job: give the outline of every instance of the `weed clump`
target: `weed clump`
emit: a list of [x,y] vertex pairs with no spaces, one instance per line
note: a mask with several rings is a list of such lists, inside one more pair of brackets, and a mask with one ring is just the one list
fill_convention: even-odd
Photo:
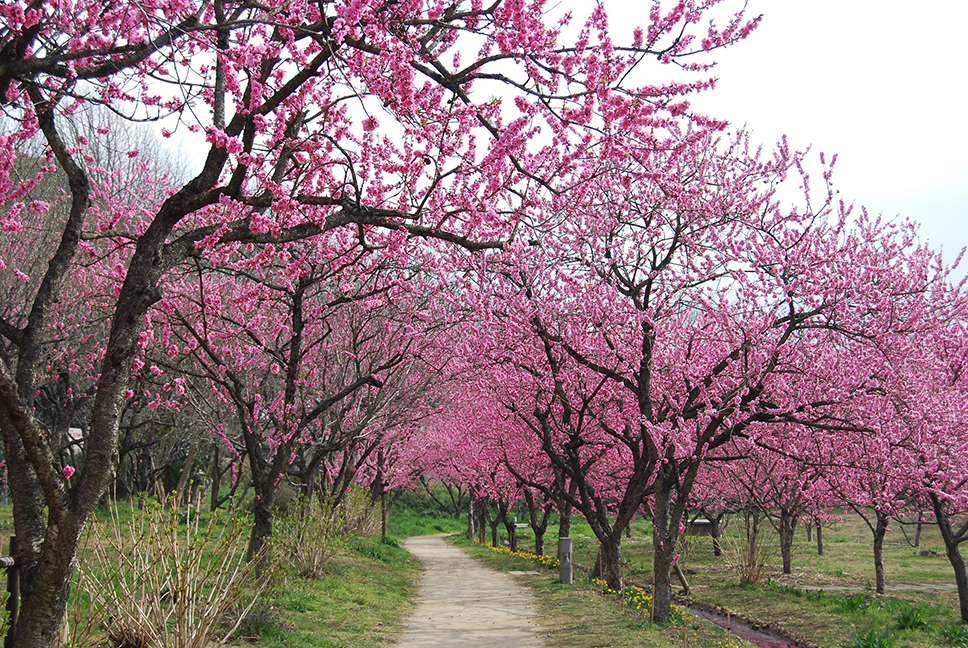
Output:
[[898,629],[923,629],[929,627],[926,615],[926,610],[919,606],[912,606],[900,611],[896,617],[896,624]]
[[955,648],[968,648],[968,626],[961,623],[953,622],[949,622],[938,628],[938,633],[939,637]]
[[897,648],[897,639],[889,629],[885,629],[883,632],[879,633],[873,630],[869,631],[866,635],[858,635],[851,643],[842,643],[838,644],[838,648]]

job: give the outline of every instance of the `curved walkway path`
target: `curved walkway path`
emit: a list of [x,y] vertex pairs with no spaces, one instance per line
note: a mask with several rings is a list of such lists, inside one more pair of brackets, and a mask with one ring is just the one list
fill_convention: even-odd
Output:
[[421,561],[424,571],[414,613],[410,617],[397,648],[445,648],[471,646],[482,648],[544,648],[530,593],[506,574],[484,567],[458,548],[444,541],[444,535],[411,537],[404,541],[404,546]]

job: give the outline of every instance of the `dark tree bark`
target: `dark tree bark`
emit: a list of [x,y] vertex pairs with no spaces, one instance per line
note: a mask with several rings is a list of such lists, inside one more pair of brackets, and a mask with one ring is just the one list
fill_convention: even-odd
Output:
[[875,572],[875,593],[880,594],[885,594],[885,577],[883,555],[883,546],[888,526],[888,516],[879,510],[875,512],[876,518],[876,523],[873,532],[874,539],[873,548]]
[[486,517],[487,513],[486,512],[488,505],[485,498],[478,498],[476,509],[478,536],[478,541],[481,545],[485,545],[487,524]]
[[553,507],[553,502],[549,499],[540,505],[535,499],[534,494],[529,488],[524,487],[524,499],[529,517],[529,525],[534,534],[536,555],[544,555],[544,537],[547,530],[550,518],[550,514]]
[[473,490],[469,490],[468,499],[467,530],[467,539],[473,541],[476,534],[476,513],[475,509],[476,505],[476,499]]
[[600,546],[601,577],[608,583],[610,588],[613,588],[612,583],[621,583],[624,587],[624,578],[622,566],[621,541],[621,533],[617,537],[613,542],[602,543]]
[[492,511],[492,505],[489,498],[481,498],[481,507],[482,519],[490,530],[491,536],[491,547],[498,547],[498,530],[500,523],[500,516],[496,514]]
[[781,509],[778,524],[782,561],[782,570],[784,574],[792,574],[792,547],[794,539],[794,534],[798,520],[795,512],[788,509]]
[[713,552],[714,556],[718,557],[722,555],[722,547],[721,542],[723,530],[722,527],[722,521],[726,514],[725,512],[714,515],[706,515],[712,525],[710,531],[712,540]]
[[875,509],[874,514],[874,523],[869,519],[866,511],[852,504],[848,504],[857,513],[868,527],[872,534],[873,542],[873,555],[875,574],[875,591],[879,594],[883,594],[885,590],[885,583],[883,559],[883,544],[887,529],[889,517],[882,511]]
[[512,551],[517,551],[517,543],[516,524],[514,518],[511,514],[511,502],[503,497],[500,497],[497,502],[498,509],[497,516],[500,521],[504,526],[507,534],[509,547]]
[[220,464],[221,444],[217,438],[212,443],[211,472],[211,477],[212,481],[210,497],[210,511],[213,512],[218,509],[220,501],[221,478],[222,474]]
[[951,516],[946,508],[946,503],[935,493],[930,493],[929,495],[940,532],[946,548],[946,555],[953,569],[958,592],[960,617],[962,623],[968,624],[968,575],[964,559],[960,554],[959,545],[968,538],[968,520],[959,527],[954,529],[951,524]]
[[654,555],[653,568],[654,572],[652,621],[658,623],[668,622],[671,611],[672,597],[670,570],[675,553],[675,536],[670,532],[669,521],[671,486],[667,479],[657,483],[655,497],[655,506],[653,512],[653,533]]

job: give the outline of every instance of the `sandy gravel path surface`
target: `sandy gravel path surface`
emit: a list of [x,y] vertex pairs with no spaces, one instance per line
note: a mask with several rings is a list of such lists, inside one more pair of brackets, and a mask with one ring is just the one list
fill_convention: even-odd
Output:
[[518,584],[508,575],[485,567],[438,535],[414,537],[404,541],[404,546],[421,561],[424,571],[414,613],[409,619],[397,648],[443,648],[472,646],[482,648],[545,648],[530,592]]

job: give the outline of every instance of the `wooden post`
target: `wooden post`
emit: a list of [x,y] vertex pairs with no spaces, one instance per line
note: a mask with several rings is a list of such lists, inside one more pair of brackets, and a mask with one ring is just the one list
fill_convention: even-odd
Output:
[[691,589],[679,564],[678,563],[674,566],[674,570],[683,588],[685,596],[689,596],[691,593]]
[[17,546],[16,537],[11,535],[10,542],[10,554],[13,564],[7,568],[7,590],[9,594],[6,606],[8,613],[8,627],[6,636],[4,642],[4,648],[13,648],[17,622],[19,614],[20,580],[19,568],[16,563]]

